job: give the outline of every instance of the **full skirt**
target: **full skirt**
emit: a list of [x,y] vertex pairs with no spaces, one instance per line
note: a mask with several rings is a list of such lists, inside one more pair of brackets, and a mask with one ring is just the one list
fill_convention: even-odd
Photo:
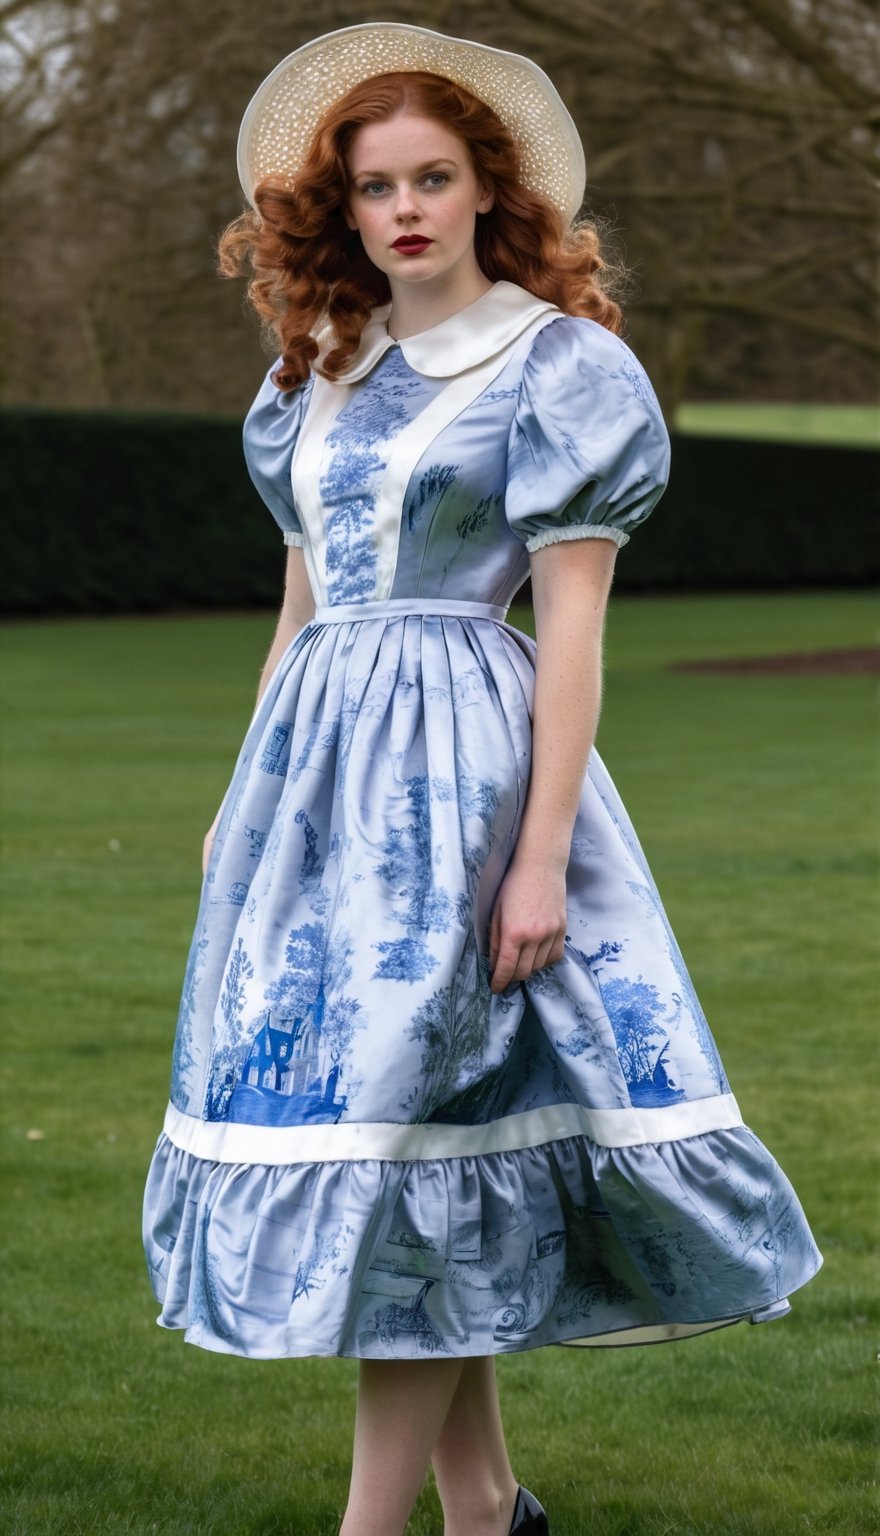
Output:
[[534,644],[481,604],[383,604],[320,612],[283,656],[250,725],[222,810],[193,937],[180,1007],[170,1102],[146,1187],[143,1234],[161,1322],[206,1348],[264,1358],[316,1354],[390,1359],[495,1354],[555,1343],[626,1343],[675,1338],[739,1320],[778,1317],[821,1261],[796,1195],[776,1161],[743,1121],[636,835],[597,752],[592,753],[574,828],[568,875],[565,958],[494,997],[486,964],[489,916],[517,837],[530,768]]

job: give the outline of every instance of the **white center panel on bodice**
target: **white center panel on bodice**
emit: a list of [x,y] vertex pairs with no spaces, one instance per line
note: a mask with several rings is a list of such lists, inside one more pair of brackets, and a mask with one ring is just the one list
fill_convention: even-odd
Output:
[[[529,342],[561,312],[549,304],[541,315],[491,357],[451,377],[443,389],[395,437],[388,450],[386,466],[375,495],[375,513],[372,535],[376,552],[376,579],[371,601],[384,601],[391,594],[397,562],[402,510],[411,475],[433,441],[488,388],[503,369],[516,348]],[[357,385],[329,381],[317,374],[290,468],[294,499],[305,537],[304,552],[316,605],[327,603],[326,544],[326,517],[320,489],[327,439],[338,416]]]

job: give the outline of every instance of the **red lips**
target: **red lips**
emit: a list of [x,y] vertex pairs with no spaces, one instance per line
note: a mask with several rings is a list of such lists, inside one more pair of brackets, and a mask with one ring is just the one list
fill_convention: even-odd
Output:
[[411,235],[401,237],[392,244],[394,249],[409,253],[415,253],[425,249],[433,242],[429,238],[418,235]]

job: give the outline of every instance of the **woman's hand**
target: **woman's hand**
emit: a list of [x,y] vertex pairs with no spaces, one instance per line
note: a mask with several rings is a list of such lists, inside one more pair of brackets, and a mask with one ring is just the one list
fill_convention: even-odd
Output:
[[211,826],[205,836],[203,841],[202,864],[202,870],[203,878],[207,871],[208,866],[214,838],[220,817],[222,806],[217,813]]
[[499,889],[491,917],[489,934],[490,948],[491,991],[498,994],[515,981],[523,981],[534,972],[562,959],[566,927],[565,863],[531,859],[515,854]]
[[532,725],[532,753],[527,798],[513,858],[498,893],[490,922],[491,991],[496,992],[563,958],[566,921],[566,869],[570,855],[571,837],[599,712],[603,623],[617,549],[611,538],[587,538],[548,545],[531,555],[532,585],[538,646]]

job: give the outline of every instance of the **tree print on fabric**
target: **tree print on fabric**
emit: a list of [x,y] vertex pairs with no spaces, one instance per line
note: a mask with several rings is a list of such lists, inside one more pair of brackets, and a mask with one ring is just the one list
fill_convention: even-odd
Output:
[[462,773],[457,776],[457,790],[460,816],[463,821],[472,816],[478,818],[490,832],[493,829],[499,809],[499,792],[497,784],[493,780]]
[[[408,1039],[422,1042],[421,1078],[405,1103],[415,1123],[444,1118],[444,1108],[462,1087],[469,1085],[473,1094],[477,1080],[485,1077],[484,1057],[489,1034],[490,993],[487,968],[478,954],[474,936],[471,932],[467,938],[458,969],[449,985],[438,990],[417,1010],[407,1034]],[[486,1094],[494,1092],[494,1084],[486,1082]]]
[[576,1027],[561,1044],[562,1050],[573,1057],[588,1053],[601,1056],[610,1075],[616,1075],[613,1060],[615,1054],[633,1106],[658,1107],[682,1101],[687,1096],[669,1068],[667,1054],[671,1041],[668,1027],[677,1023],[682,1001],[674,994],[671,1000],[672,1016],[656,985],[643,980],[617,976],[607,978],[605,966],[618,964],[625,947],[623,941],[603,940],[594,953],[588,955],[572,946],[572,953],[589,968],[596,980],[604,1012],[613,1030],[617,1053],[610,1054],[606,1036],[605,1018],[598,1011],[593,1017],[579,1004],[575,1009]]
[[405,781],[411,817],[404,825],[390,829],[382,846],[384,858],[374,871],[406,904],[391,910],[393,918],[410,931],[406,938],[377,941],[373,947],[382,955],[373,977],[416,982],[425,979],[437,965],[437,959],[421,935],[432,932],[439,934],[447,932],[455,916],[455,907],[446,890],[434,884],[433,868],[436,850],[432,847],[430,797],[428,775],[420,774]]
[[686,1009],[691,1021],[691,1033],[699,1048],[716,1093],[729,1092],[729,1086],[712,1033],[662,905],[656,886],[628,881],[630,889],[640,898],[651,914],[661,922],[667,953],[674,968],[680,985],[681,995],[674,998],[675,1002]]
[[179,1107],[190,1100],[195,1088],[194,1080],[198,1065],[195,1047],[196,995],[200,978],[205,966],[208,947],[207,925],[202,922],[197,928],[190,947],[184,979],[172,1060],[171,1100]]
[[206,1098],[206,1119],[221,1120],[227,1118],[232,1093],[250,1049],[251,1037],[249,1026],[242,1020],[247,994],[247,984],[254,976],[254,967],[245,948],[243,939],[239,937],[233,947],[225,970],[219,1005],[224,1027],[214,1051]]
[[304,924],[290,932],[285,949],[286,969],[266,988],[265,998],[280,1013],[303,1015],[316,1010],[323,1012],[324,993],[323,986],[323,954],[326,934],[324,922],[316,921]]
[[629,1090],[631,1102],[638,1106],[661,1106],[681,1101],[686,1096],[669,1074],[665,1058],[670,1044],[669,1035],[662,1022],[665,1006],[656,987],[640,978],[636,981],[622,976],[600,984],[602,999],[614,1032],[621,1068]]
[[[573,1004],[554,969],[550,968],[529,979],[529,991],[560,998],[574,1019],[574,1029],[559,1041],[559,1050],[567,1056],[581,1059],[607,1075],[609,1081],[620,1080],[621,1068],[613,1030],[609,1032],[609,1020],[600,991],[594,1011],[590,1011],[581,1001]],[[587,955],[573,944],[569,946],[573,958],[591,971],[599,985],[599,972],[605,964],[617,964],[625,946],[621,941],[602,940],[594,953]]]
[[374,977],[414,983],[425,979],[436,967],[438,960],[436,956],[430,953],[424,941],[412,937],[394,940],[379,941],[372,946],[384,957],[374,970]]
[[327,601],[332,604],[370,600],[375,588],[378,552],[374,537],[376,491],[387,462],[387,443],[413,418],[409,403],[425,391],[425,382],[410,370],[399,351],[393,351],[342,409],[326,437],[326,446],[333,451],[319,485],[325,513]]
[[243,940],[240,936],[233,948],[230,960],[226,969],[220,1000],[220,1007],[228,1034],[232,1034],[240,1022],[246,996],[246,982],[252,978],[254,973],[253,966],[245,949]]

